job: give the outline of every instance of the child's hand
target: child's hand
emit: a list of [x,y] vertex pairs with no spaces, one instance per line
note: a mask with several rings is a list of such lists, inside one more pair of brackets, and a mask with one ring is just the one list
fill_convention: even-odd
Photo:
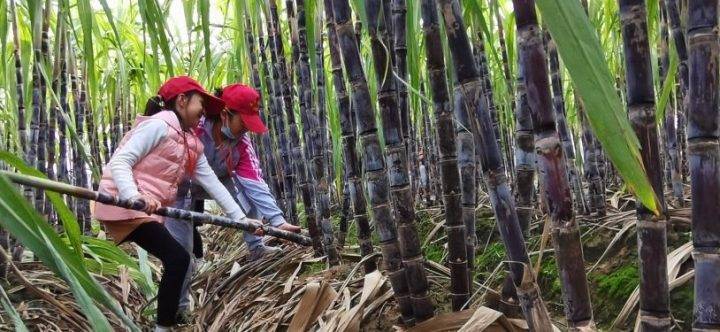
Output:
[[140,201],[144,203],[144,207],[143,211],[144,211],[149,215],[150,215],[154,214],[157,209],[161,206],[160,202],[154,198],[150,196],[141,194],[135,197],[134,200]]
[[246,222],[256,227],[255,232],[254,230],[253,234],[259,236],[264,236],[264,231],[262,228],[263,224],[260,220],[248,218],[244,218],[242,221]]
[[283,230],[295,233],[300,233],[302,228],[299,226],[293,225],[289,223],[286,222],[277,227],[277,228]]

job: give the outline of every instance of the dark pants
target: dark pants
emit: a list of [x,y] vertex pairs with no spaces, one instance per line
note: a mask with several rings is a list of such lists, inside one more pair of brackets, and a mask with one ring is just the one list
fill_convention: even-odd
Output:
[[164,270],[159,286],[157,298],[158,303],[157,316],[157,324],[164,326],[174,326],[176,318],[182,285],[190,262],[190,255],[173,237],[162,224],[155,222],[148,222],[139,226],[126,237],[125,241],[132,241],[152,255],[159,259],[162,263]]

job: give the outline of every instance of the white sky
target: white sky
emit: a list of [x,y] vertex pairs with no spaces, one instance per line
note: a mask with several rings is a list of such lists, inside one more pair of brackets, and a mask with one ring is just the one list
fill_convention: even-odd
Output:
[[[183,0],[158,0],[161,6],[170,3],[170,11],[166,23],[174,39],[184,45],[187,40],[187,30],[183,5]],[[225,21],[221,12],[220,12],[218,3],[224,6],[229,2],[226,0],[209,0],[210,6],[210,22],[214,24],[221,24]],[[106,0],[112,11],[115,17],[120,12],[127,10],[130,2],[120,1]],[[91,5],[94,10],[99,11],[103,10],[100,0],[91,0]],[[196,2],[194,18],[199,21],[199,16],[197,12],[197,4]],[[137,3],[137,0],[131,0],[133,3]],[[218,41],[210,41],[215,44]],[[198,24],[197,20],[194,24]],[[214,28],[211,25],[211,30]]]

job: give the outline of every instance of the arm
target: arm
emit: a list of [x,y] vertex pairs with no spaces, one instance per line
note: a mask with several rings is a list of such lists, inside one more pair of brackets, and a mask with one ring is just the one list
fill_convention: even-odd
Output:
[[222,208],[231,219],[238,221],[246,218],[245,214],[222,183],[219,180],[210,166],[204,154],[202,154],[198,160],[194,178],[205,190]]
[[285,223],[282,210],[279,208],[277,203],[268,186],[262,178],[259,162],[251,142],[249,136],[245,135],[237,147],[240,154],[240,161],[236,166],[234,174],[235,181],[238,187],[243,190],[244,195],[257,209],[259,213],[269,221],[271,225],[276,227]]
[[118,189],[119,198],[124,199],[130,199],[140,195],[134,179],[132,170],[135,164],[143,158],[165,138],[167,131],[167,125],[164,121],[157,119],[150,119],[138,125],[133,131],[132,135],[124,145],[115,152],[108,164],[114,182]]
[[262,180],[255,180],[243,178],[237,175],[236,174],[235,179],[243,193],[253,204],[261,215],[266,218],[273,227],[277,227],[286,222],[282,211],[279,207],[267,184]]

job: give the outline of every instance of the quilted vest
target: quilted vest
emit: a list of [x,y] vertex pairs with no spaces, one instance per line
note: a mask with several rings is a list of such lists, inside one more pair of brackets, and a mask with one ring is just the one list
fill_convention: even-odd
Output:
[[[150,117],[144,116],[137,117],[132,130],[125,135],[119,145],[118,150],[132,137],[135,128],[141,123],[150,119],[160,119],[168,124],[167,131],[165,138],[145,156],[136,163],[132,168],[134,180],[140,193],[155,198],[164,206],[172,204],[175,200],[179,184],[185,176],[193,176],[186,173],[187,161],[194,162],[203,154],[203,145],[191,131],[184,132],[178,119],[173,111],[162,111]],[[146,212],[130,210],[108,205],[97,203],[94,210],[94,218],[105,221],[112,220],[123,220],[147,217]],[[110,168],[107,164],[104,169],[98,191],[116,196],[119,192],[112,177]],[[194,154],[194,158],[189,158],[189,154]],[[196,165],[190,165],[192,170]]]

